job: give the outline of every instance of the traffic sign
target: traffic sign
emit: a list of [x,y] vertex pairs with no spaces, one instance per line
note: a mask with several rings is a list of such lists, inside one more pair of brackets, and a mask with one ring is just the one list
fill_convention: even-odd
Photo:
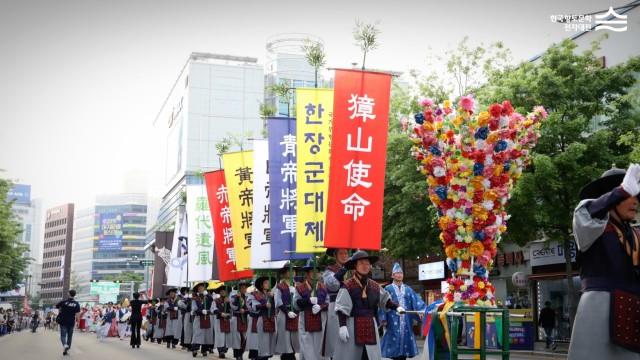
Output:
[[140,265],[143,266],[153,266],[155,263],[155,261],[153,260],[140,260]]

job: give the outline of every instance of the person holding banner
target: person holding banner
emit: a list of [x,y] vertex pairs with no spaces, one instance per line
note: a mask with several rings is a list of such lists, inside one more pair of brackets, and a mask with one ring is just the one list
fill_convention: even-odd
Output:
[[233,316],[231,319],[232,345],[235,360],[240,360],[242,359],[246,344],[246,335],[248,328],[248,321],[247,317],[248,313],[246,291],[250,283],[246,281],[241,281],[238,286],[238,292],[234,295],[232,295],[230,303]]
[[225,286],[221,286],[213,291],[219,295],[214,302],[214,315],[215,313],[214,326],[215,340],[214,345],[218,351],[219,358],[224,359],[226,353],[232,342],[232,337],[230,319],[230,301],[227,295],[227,289]]
[[158,344],[161,344],[163,339],[166,328],[166,319],[164,315],[165,298],[159,298],[156,307],[156,322],[154,328],[154,338]]
[[193,293],[191,305],[191,315],[193,319],[193,332],[191,349],[193,357],[197,356],[199,349],[203,356],[207,356],[207,347],[213,344],[213,333],[211,330],[211,319],[210,314],[212,306],[211,302],[207,298],[205,291],[207,283],[202,282],[195,285],[193,289]]
[[252,310],[258,314],[256,325],[257,337],[257,360],[264,360],[269,358],[274,355],[276,343],[276,325],[274,300],[270,291],[271,285],[271,279],[268,277],[259,277],[255,282],[256,291],[254,293],[254,300],[252,303]]
[[[210,317],[212,322],[214,319],[215,304],[215,300],[218,296],[214,291],[220,284],[213,281],[209,281],[205,297],[208,304],[212,304],[211,305]],[[213,353],[215,340],[215,327],[211,326],[210,328],[212,336],[211,339],[213,340],[211,344],[207,344],[207,352]]]
[[181,316],[181,323],[182,327],[180,341],[181,347],[184,349],[191,349],[191,344],[192,330],[193,328],[191,314],[191,302],[189,298],[189,292],[190,288],[186,287],[181,287],[179,298],[177,303]]
[[257,352],[258,354],[257,321],[260,314],[253,309],[253,303],[255,300],[255,293],[258,289],[253,285],[247,288],[246,296],[247,298],[248,318],[249,323],[248,328],[246,335],[246,349],[249,350],[249,359],[255,359],[258,357]]
[[344,265],[349,259],[349,250],[344,248],[338,249],[328,248],[325,253],[330,257],[335,258],[335,264],[329,265],[322,275],[323,282],[328,291],[330,302],[328,310],[328,317],[327,324],[323,333],[323,346],[321,355],[328,358],[332,357],[334,352],[335,344],[338,339],[338,334],[339,328],[337,315],[335,311],[335,302],[338,292],[342,286],[346,272]]
[[295,287],[294,301],[295,307],[300,311],[299,324],[299,332],[300,350],[305,360],[321,360],[326,358],[322,354],[324,335],[324,330],[327,325],[327,313],[330,303],[328,291],[322,282],[318,281],[317,269],[312,264],[311,258],[303,269],[305,273],[304,280]]
[[181,333],[181,325],[176,296],[178,288],[171,288],[165,293],[168,297],[164,308],[163,309],[163,314],[165,317],[167,322],[164,336],[164,340],[167,348],[175,348]]
[[344,287],[340,289],[337,296],[335,308],[339,321],[339,338],[334,353],[333,360],[352,360],[357,359],[378,360],[382,358],[379,343],[377,318],[378,308],[392,309],[404,314],[404,308],[393,302],[389,293],[384,290],[374,281],[369,278],[371,266],[378,260],[378,256],[370,256],[366,251],[356,251],[345,265],[346,270],[355,270],[353,276],[344,282]]
[[[385,311],[381,309],[379,314],[379,318],[383,327],[387,328],[382,340],[382,356],[386,358],[390,358],[394,360],[405,360],[417,356],[418,352],[416,340],[413,332],[413,328],[412,324],[414,320],[419,321],[420,317],[414,314],[400,314],[395,311]],[[393,283],[384,288],[391,296],[391,300],[400,306],[408,310],[424,312],[426,306],[420,297],[408,286],[403,283],[403,271],[399,263],[394,263],[392,270]]]
[[292,299],[293,288],[290,286],[291,276],[288,266],[290,264],[287,264],[279,271],[280,281],[274,290],[274,299],[277,310],[276,343],[276,354],[280,354],[282,360],[295,360],[295,353],[299,352],[298,325],[297,313],[294,311]]

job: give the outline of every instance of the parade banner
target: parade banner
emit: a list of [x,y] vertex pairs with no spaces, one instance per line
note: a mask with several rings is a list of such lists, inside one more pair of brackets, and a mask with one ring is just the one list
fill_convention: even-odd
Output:
[[251,269],[273,269],[283,267],[286,261],[271,261],[271,237],[269,200],[270,194],[268,169],[269,151],[268,140],[264,139],[254,140],[253,146],[254,150],[254,177],[253,220],[251,251]]
[[329,181],[329,157],[331,133],[331,122],[333,114],[333,89],[296,89],[297,104],[296,113],[296,125],[297,161],[298,165],[297,172],[297,217],[296,252],[303,253],[323,252],[327,200]]
[[[188,233],[192,236],[193,240],[188,242],[188,249],[187,253],[188,261],[188,282],[210,280],[212,274],[212,266],[214,259],[214,249],[213,242],[214,238],[212,222],[206,190],[204,184],[187,184],[186,188],[187,198],[186,207],[188,222]],[[174,233],[180,230],[176,227]]]
[[296,234],[297,218],[296,214],[297,204],[297,196],[296,127],[295,118],[270,118],[267,120],[269,151],[269,163],[268,167],[270,190],[271,250],[271,260],[306,259],[309,255],[299,254],[294,254],[296,247]]
[[229,206],[231,213],[231,223],[232,227],[236,260],[236,270],[242,271],[250,269],[250,255],[253,218],[253,151],[244,151],[240,152],[228,153],[223,155],[223,162],[225,170],[225,178],[228,189]]
[[224,169],[211,172],[205,173],[204,175],[212,220],[214,229],[215,247],[215,252],[217,255],[217,265],[218,279],[221,281],[227,281],[251,277],[253,272],[247,271],[236,272],[236,256],[235,252],[231,213],[229,205],[229,193],[226,184]]
[[382,216],[384,189],[389,102],[391,78],[391,74],[353,70],[336,70],[331,145],[331,155],[327,219],[325,237],[325,246],[333,248],[354,248],[372,250],[379,250],[381,246]]
[[169,267],[169,271],[167,279],[167,285],[174,286],[182,286],[186,285],[187,279],[187,268],[186,268],[188,259],[187,254],[188,254],[187,241],[188,234],[187,225],[187,214],[177,211],[172,243],[171,256]]

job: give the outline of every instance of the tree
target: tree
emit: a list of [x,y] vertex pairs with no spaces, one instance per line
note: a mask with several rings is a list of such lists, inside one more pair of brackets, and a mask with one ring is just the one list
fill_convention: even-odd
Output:
[[380,32],[376,24],[363,23],[357,20],[355,26],[353,30],[353,35],[356,45],[360,47],[360,48],[363,53],[362,70],[365,70],[366,59],[368,52],[374,50],[378,47],[379,43],[378,43]]
[[32,259],[24,255],[28,252],[28,247],[20,241],[19,236],[22,232],[20,223],[16,219],[12,209],[13,201],[8,201],[7,194],[13,184],[9,181],[0,177],[0,291],[6,291],[14,289],[24,280],[24,272]]
[[302,49],[304,51],[306,60],[308,64],[314,67],[315,73],[315,78],[314,85],[316,89],[318,86],[318,73],[320,69],[326,65],[326,54],[323,45],[319,42],[313,41],[309,39],[305,39]]
[[124,271],[120,273],[108,275],[104,277],[104,280],[109,281],[120,281],[120,283],[129,283],[134,282],[134,291],[137,291],[140,283],[142,283],[144,279],[144,275],[133,271]]
[[288,84],[287,84],[283,82],[278,84],[273,84],[267,88],[271,91],[278,97],[287,102],[287,117],[290,117],[290,111],[291,95],[290,91],[291,89]]
[[640,71],[640,58],[631,58],[626,63],[610,68],[603,68],[594,54],[598,47],[598,42],[594,43],[592,48],[580,54],[575,53],[577,45],[569,39],[548,49],[538,63],[524,63],[518,67],[494,73],[485,87],[478,92],[479,99],[485,104],[510,99],[516,109],[527,111],[536,105],[543,105],[550,115],[543,125],[541,137],[536,148],[532,167],[524,173],[515,190],[507,212],[512,215],[505,239],[522,244],[538,239],[557,241],[564,245],[569,298],[570,324],[576,311],[571,260],[572,222],[573,211],[578,202],[578,190],[615,164],[619,167],[626,166],[631,148],[620,141],[622,135],[638,129],[639,120],[628,117],[633,107],[627,94],[636,81],[634,74]]
[[259,110],[260,118],[262,119],[263,123],[263,127],[262,132],[263,138],[267,138],[268,135],[267,128],[266,120],[267,118],[275,116],[277,110],[275,107],[263,102],[261,102],[259,106]]

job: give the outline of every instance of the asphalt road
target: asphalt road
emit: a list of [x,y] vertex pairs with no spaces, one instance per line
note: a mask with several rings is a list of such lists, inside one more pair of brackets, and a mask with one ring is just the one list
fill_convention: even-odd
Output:
[[[95,334],[74,332],[71,350],[67,356],[62,355],[63,349],[59,339],[59,333],[41,328],[35,334],[25,331],[0,337],[0,358],[5,359],[32,360],[76,359],[97,360],[145,359],[166,360],[192,359],[191,353],[181,350],[167,350],[164,345],[154,344],[143,341],[140,349],[131,349],[127,340],[120,340],[113,338],[106,339],[102,343],[97,340]],[[527,354],[512,354],[511,359],[517,360],[534,359],[553,359],[550,357]],[[208,355],[207,359],[218,359],[217,355]],[[200,354],[197,359],[204,359]],[[227,359],[232,358],[228,352]],[[271,359],[280,359],[277,356]],[[245,360],[247,355],[245,351]]]

